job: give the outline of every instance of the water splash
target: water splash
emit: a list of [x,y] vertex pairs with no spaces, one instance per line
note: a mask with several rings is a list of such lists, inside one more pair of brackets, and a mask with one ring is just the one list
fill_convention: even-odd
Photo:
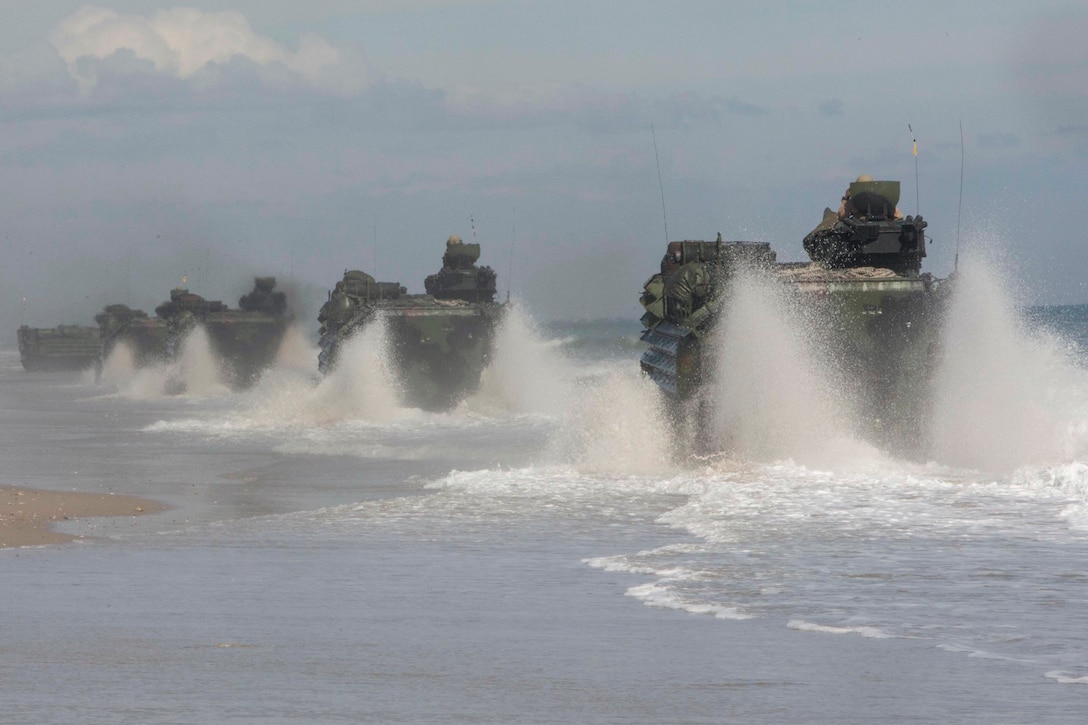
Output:
[[384,322],[377,320],[356,333],[340,346],[336,367],[323,377],[318,377],[317,362],[319,351],[298,325],[288,328],[278,351],[275,364],[264,372],[256,385],[241,398],[242,404],[232,422],[235,426],[257,428],[336,423],[345,421],[383,423],[402,418],[411,411],[398,404],[399,387],[390,364],[388,336]]
[[110,353],[103,362],[101,373],[98,380],[101,384],[118,387],[133,379],[137,372],[137,366],[134,353],[130,345],[126,342],[120,342],[114,346]]
[[934,404],[930,447],[939,462],[982,470],[1007,471],[1033,463],[1054,462],[1088,454],[1088,438],[1085,431],[1088,418],[1088,377],[1070,358],[1070,345],[1045,331],[1029,329],[1016,310],[1014,288],[991,261],[977,256],[965,259],[957,279],[942,335],[942,359],[934,381]]
[[754,275],[737,275],[716,339],[711,343],[718,346],[716,380],[713,391],[715,434],[724,445],[720,447],[742,457],[761,461],[790,458],[818,464],[842,460],[843,456],[871,455],[872,449],[854,441],[850,434],[847,401],[836,381],[835,366],[822,356],[805,331],[806,314],[781,285]]
[[672,468],[672,446],[667,419],[661,407],[660,395],[654,383],[637,371],[638,370],[616,371],[589,387],[574,418],[573,430],[577,433],[577,469],[589,473],[618,474],[647,474],[658,473]]
[[210,339],[203,325],[196,325],[183,338],[177,362],[171,366],[170,375],[167,380],[167,393],[171,388],[195,396],[229,395],[229,387],[225,384],[222,369],[222,362],[213,351]]
[[577,371],[558,350],[559,341],[545,340],[531,316],[520,306],[516,304],[508,308],[496,332],[490,365],[482,372],[479,390],[464,401],[461,409],[473,412],[495,413],[500,412],[557,415],[567,410]]
[[316,375],[317,371],[318,348],[303,330],[301,325],[293,324],[287,328],[279,345],[272,369],[279,371],[289,371],[303,374]]
[[139,367],[133,349],[125,342],[116,345],[104,362],[100,383],[115,388],[119,396],[134,399],[152,399],[181,394],[200,397],[225,395],[230,393],[229,387],[223,383],[220,362],[212,349],[210,341],[204,328],[198,325],[186,334],[182,341],[177,359]]
[[349,339],[340,352],[336,368],[320,382],[314,392],[314,398],[309,408],[317,421],[328,420],[359,419],[381,422],[396,419],[404,410],[398,402],[398,385],[394,374],[390,367],[391,358],[387,330],[383,320],[377,320]]

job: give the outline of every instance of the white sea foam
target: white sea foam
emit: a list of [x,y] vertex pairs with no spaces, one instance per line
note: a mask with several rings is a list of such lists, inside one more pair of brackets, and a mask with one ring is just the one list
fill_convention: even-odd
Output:
[[849,627],[821,625],[801,620],[792,620],[787,623],[788,628],[802,631],[835,634],[857,634],[863,637],[877,639],[885,639],[893,637],[875,626],[857,626]]
[[574,467],[566,466],[531,466],[517,469],[487,469],[475,471],[454,471],[427,486],[433,489],[454,490],[480,497],[508,497],[545,500],[550,503],[584,503],[639,492],[651,494],[655,491],[655,482],[651,479],[624,476],[610,477],[586,474]]
[[1059,514],[1069,522],[1071,528],[1088,532],[1088,465],[1079,461],[1055,466],[1025,467],[1017,470],[1010,479],[1011,484],[1045,495],[1052,495],[1066,500],[1066,504]]
[[965,654],[971,658],[1012,662],[1029,663],[1033,660],[1029,658],[1012,656],[958,643],[942,643],[935,646],[939,649],[951,652]]
[[1058,670],[1045,672],[1043,676],[1060,684],[1077,684],[1084,685],[1088,684],[1088,675],[1078,675]]
[[690,602],[677,595],[672,588],[665,586],[658,582],[631,587],[626,591],[626,595],[639,599],[647,606],[685,611],[694,614],[708,614],[720,619],[743,620],[752,617],[736,607],[705,602]]
[[630,558],[623,556],[609,556],[605,557],[596,557],[584,559],[583,563],[590,567],[610,572],[619,572],[637,574],[655,575],[657,571],[656,568],[646,565],[640,565],[632,564]]

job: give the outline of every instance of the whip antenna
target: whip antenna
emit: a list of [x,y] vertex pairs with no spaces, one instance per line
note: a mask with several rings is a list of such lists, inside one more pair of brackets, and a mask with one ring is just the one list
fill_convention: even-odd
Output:
[[516,237],[516,208],[512,212],[512,232],[509,253],[507,280],[507,286],[506,303],[509,303],[511,291],[512,267],[514,246]]
[[956,242],[956,251],[955,256],[954,269],[958,270],[958,260],[960,244],[960,233],[962,213],[962,205],[964,177],[965,153],[962,118],[960,120],[959,127],[960,131],[961,151],[961,161],[960,178],[959,201],[957,219]]
[[669,240],[667,229],[667,219],[664,193],[657,145],[656,140],[656,136],[653,123],[651,121],[651,134],[652,134],[658,178],[662,204],[665,239],[667,245]]
[[916,206],[915,215],[919,213],[920,206],[919,191],[918,157],[918,150],[916,137],[910,124],[908,122],[908,129],[912,135],[913,147],[913,154],[915,161],[916,193]]

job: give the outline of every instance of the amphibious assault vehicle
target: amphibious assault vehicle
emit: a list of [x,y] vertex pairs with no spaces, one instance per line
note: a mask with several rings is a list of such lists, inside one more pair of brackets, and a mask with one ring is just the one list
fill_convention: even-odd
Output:
[[324,374],[331,372],[341,360],[346,342],[372,323],[384,323],[387,342],[403,403],[433,412],[448,409],[479,386],[481,374],[490,357],[494,331],[505,307],[496,301],[496,273],[488,266],[477,266],[481,245],[463,243],[456,235],[449,238],[441,270],[425,279],[426,294],[407,294],[406,288],[395,282],[378,282],[370,275],[358,270],[346,271],[342,280],[337,283],[320,311],[319,369]]
[[803,239],[812,263],[779,263],[769,243],[734,241],[670,241],[659,272],[647,280],[640,300],[644,308],[642,340],[650,345],[641,357],[641,368],[669,398],[671,410],[699,440],[694,449],[715,449],[728,433],[714,430],[714,411],[730,403],[719,399],[717,358],[730,341],[720,323],[728,312],[739,275],[755,275],[769,280],[794,303],[820,348],[836,362],[857,427],[872,442],[908,456],[923,438],[929,376],[937,354],[940,316],[949,284],[919,270],[926,253],[924,232],[928,223],[920,216],[902,218],[896,207],[899,196],[899,182],[861,181],[851,184],[849,212],[843,217],[827,208],[822,223]]
[[240,297],[238,309],[232,309],[220,301],[207,300],[183,287],[172,289],[169,299],[156,307],[154,317],[120,304],[109,305],[95,318],[101,332],[101,360],[105,360],[116,346],[123,342],[131,349],[137,366],[142,367],[174,360],[186,335],[198,324],[205,329],[213,352],[221,362],[224,379],[234,389],[246,388],[255,383],[262,371],[272,365],[291,318],[287,311],[286,294],[275,290],[275,277],[256,277],[252,291]]
[[99,355],[99,329],[95,327],[88,327],[73,325],[63,325],[53,328],[35,328],[22,325],[17,330],[18,346],[23,368],[27,371],[74,371],[88,369],[94,365]]

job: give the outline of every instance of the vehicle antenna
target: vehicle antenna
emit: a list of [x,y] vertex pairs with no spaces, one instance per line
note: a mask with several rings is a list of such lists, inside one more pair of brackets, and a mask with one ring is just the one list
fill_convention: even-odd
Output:
[[660,163],[656,139],[656,135],[653,123],[651,121],[651,132],[653,141],[659,186],[662,204],[665,239],[667,245],[669,240],[667,229],[667,219],[663,184],[661,174]]
[[913,147],[913,155],[915,160],[916,194],[916,206],[915,215],[919,213],[920,206],[919,193],[918,155],[917,140],[912,128],[908,122],[908,129],[912,135]]
[[960,245],[960,235],[962,212],[963,189],[964,179],[965,153],[962,118],[960,119],[959,126],[960,130],[961,152],[960,186],[959,193],[959,201],[957,219],[956,244],[956,249],[954,261],[954,270],[958,270],[958,260]]
[[470,215],[470,225],[473,237],[473,243],[478,243],[475,226],[474,223],[474,219],[472,215]]
[[[379,279],[377,260],[377,248],[378,244],[377,237],[376,216],[372,218],[373,237],[372,248],[372,265],[374,278],[375,280]],[[381,287],[379,287],[379,298],[382,298]]]
[[516,235],[516,207],[512,211],[512,231],[509,252],[507,279],[507,284],[506,303],[509,303],[511,291],[512,267],[513,254]]

